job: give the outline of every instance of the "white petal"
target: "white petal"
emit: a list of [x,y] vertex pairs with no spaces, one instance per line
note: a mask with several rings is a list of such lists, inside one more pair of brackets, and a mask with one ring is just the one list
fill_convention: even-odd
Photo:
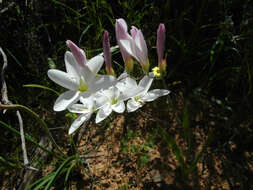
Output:
[[80,101],[83,105],[85,107],[91,112],[93,112],[93,111],[98,109],[105,104],[107,99],[103,96],[99,94],[91,94],[89,97],[85,97],[81,96],[80,99]]
[[78,66],[78,65],[72,53],[68,51],[66,51],[64,59],[65,59],[65,65],[67,73],[73,76],[79,76],[79,71],[77,71],[81,68],[79,67]]
[[83,67],[79,65],[76,61],[76,60],[71,52],[67,51],[65,54],[65,63],[66,69],[68,74],[72,75],[72,76],[77,78],[78,82],[79,82],[81,75],[85,81],[86,82],[88,83],[94,79],[96,75],[96,73],[93,73],[91,69],[89,67],[88,63],[83,66]]
[[143,91],[143,88],[139,87],[138,86],[135,80],[129,77],[126,77],[128,78],[123,79],[116,84],[116,86],[121,92],[121,96],[120,100],[123,100],[124,101],[139,94],[139,93]]
[[139,31],[138,29],[135,39],[136,46],[139,48],[136,48],[140,51],[135,51],[139,54],[137,55],[135,55],[139,58],[140,62],[145,63],[148,57],[147,56],[147,46],[143,35],[140,29]]
[[97,76],[94,80],[94,83],[92,84],[91,89],[94,93],[95,92],[101,89],[106,89],[116,84],[117,80],[116,78],[111,75],[101,75]]
[[71,125],[69,129],[68,135],[69,133],[69,135],[71,134],[79,128],[85,121],[89,120],[92,114],[93,113],[88,113],[90,114],[81,114]]
[[81,113],[85,114],[86,113],[90,113],[90,110],[87,108],[89,107],[82,104],[73,104],[72,106],[68,108],[69,111],[73,113]]
[[149,102],[154,100],[158,98],[159,97],[167,95],[171,92],[170,91],[163,89],[155,89],[153,90],[152,90],[147,93],[146,94],[145,96],[141,98],[142,101]]
[[128,100],[127,105],[127,111],[129,112],[133,112],[137,110],[138,108],[142,107],[142,104],[139,102],[132,100],[134,99],[129,99],[131,100]]
[[98,123],[102,121],[111,114],[112,110],[112,109],[109,103],[107,103],[107,104],[100,108],[96,116],[96,123]]
[[99,109],[107,103],[108,101],[107,96],[106,98],[103,94],[97,93],[92,96],[94,103],[94,108],[95,110]]
[[94,57],[88,61],[87,65],[91,72],[95,74],[96,75],[102,66],[104,62],[104,60],[103,56],[99,55],[98,55]]
[[48,77],[53,81],[59,85],[70,90],[77,90],[78,88],[78,82],[76,78],[69,74],[65,72],[58,70],[54,69],[50,69],[47,74],[48,74]]
[[127,78],[128,77],[128,73],[126,72],[124,72],[116,79],[120,82],[122,80]]
[[136,96],[140,94],[143,94],[143,90],[145,90],[143,88],[136,86],[138,87],[134,87],[127,89],[121,93],[121,95],[119,99],[119,100],[123,100],[124,101],[128,99]]
[[80,96],[80,92],[76,91],[67,91],[65,92],[58,97],[54,105],[54,111],[62,111],[69,107],[70,106],[78,101]]
[[123,101],[119,101],[118,103],[111,106],[113,110],[114,111],[118,113],[123,113],[125,110],[125,105]]
[[120,44],[122,48],[124,48],[125,51],[129,53],[129,54],[137,59],[135,53],[135,45],[133,40],[132,39],[129,39],[125,40],[119,40],[119,44]]
[[147,75],[146,75],[140,80],[142,81],[140,81],[138,86],[144,88],[144,94],[148,91],[152,83],[154,78]]
[[132,88],[136,88],[137,86],[137,84],[135,80],[129,77],[127,77],[125,78],[120,80],[116,85],[116,86],[120,91],[125,92],[123,91],[128,90]]

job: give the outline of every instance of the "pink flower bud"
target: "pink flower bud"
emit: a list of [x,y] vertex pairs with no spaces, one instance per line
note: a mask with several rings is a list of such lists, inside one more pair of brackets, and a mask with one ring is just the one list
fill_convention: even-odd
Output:
[[72,41],[68,40],[67,39],[66,43],[70,49],[73,55],[77,62],[80,66],[85,67],[86,63],[87,65],[87,61],[86,57],[85,52],[81,49],[75,44]]
[[104,33],[103,48],[103,52],[106,65],[106,68],[107,74],[114,75],[114,73],[111,62],[110,44],[109,38],[109,34],[106,30]]
[[164,24],[160,24],[157,31],[157,46],[158,62],[159,66],[162,62],[164,54],[164,50],[165,38],[165,32],[166,32]]

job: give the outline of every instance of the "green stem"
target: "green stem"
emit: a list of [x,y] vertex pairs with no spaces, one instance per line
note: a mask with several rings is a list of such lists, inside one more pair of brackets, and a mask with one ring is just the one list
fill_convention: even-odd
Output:
[[41,119],[40,116],[27,107],[22,105],[17,104],[7,105],[0,104],[0,109],[22,109],[26,111],[26,112],[30,114],[39,121],[39,122],[49,137],[50,140],[57,149],[63,156],[64,154],[60,148],[55,141],[49,130],[47,125],[44,121],[44,120]]

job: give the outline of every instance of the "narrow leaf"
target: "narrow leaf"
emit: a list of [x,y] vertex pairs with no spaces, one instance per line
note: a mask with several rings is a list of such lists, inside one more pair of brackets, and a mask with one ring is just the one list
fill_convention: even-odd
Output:
[[60,93],[56,91],[51,88],[41,85],[35,84],[25,84],[27,85],[23,85],[23,87],[30,87],[35,88],[39,88],[51,91],[58,95],[59,97]]

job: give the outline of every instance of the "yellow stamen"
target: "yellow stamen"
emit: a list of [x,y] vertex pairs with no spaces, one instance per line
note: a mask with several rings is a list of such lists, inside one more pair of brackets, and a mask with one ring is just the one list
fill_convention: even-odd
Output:
[[159,67],[154,67],[152,70],[153,74],[154,72],[155,77],[160,77],[161,76],[160,69]]
[[88,86],[85,82],[83,78],[81,76],[79,85],[78,90],[81,92],[86,92],[88,90]]
[[118,103],[118,99],[116,98],[112,98],[111,101],[111,105],[117,104]]

